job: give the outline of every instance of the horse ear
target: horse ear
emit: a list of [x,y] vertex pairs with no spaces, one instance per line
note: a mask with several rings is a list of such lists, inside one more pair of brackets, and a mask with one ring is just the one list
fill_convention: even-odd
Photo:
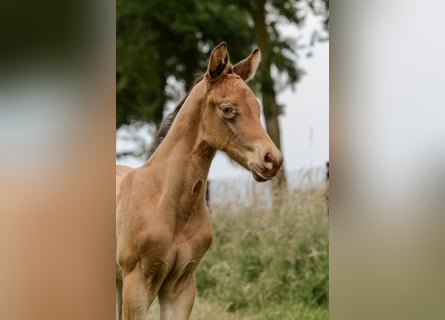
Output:
[[259,64],[261,60],[261,53],[259,48],[255,48],[249,56],[236,64],[236,65],[233,66],[233,72],[238,75],[244,80],[247,81],[253,78],[255,74]]
[[229,63],[229,57],[227,49],[227,45],[226,42],[222,42],[212,50],[209,61],[208,66],[207,72],[207,76],[209,79],[213,79],[217,77],[222,74],[226,67]]

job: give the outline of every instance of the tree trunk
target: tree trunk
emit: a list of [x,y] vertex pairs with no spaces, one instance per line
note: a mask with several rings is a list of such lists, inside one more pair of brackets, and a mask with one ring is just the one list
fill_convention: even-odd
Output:
[[[255,7],[251,7],[250,10],[254,23],[254,27],[255,37],[262,54],[262,60],[260,66],[260,79],[263,108],[266,124],[266,129],[276,146],[281,149],[280,128],[278,119],[279,111],[276,101],[276,93],[274,87],[274,83],[271,74],[272,59],[271,58],[272,51],[269,34],[267,28],[266,23],[265,0],[261,1],[257,1]],[[283,167],[272,181],[272,187],[274,203],[275,203],[281,194],[287,192],[287,182],[285,172],[284,163]]]

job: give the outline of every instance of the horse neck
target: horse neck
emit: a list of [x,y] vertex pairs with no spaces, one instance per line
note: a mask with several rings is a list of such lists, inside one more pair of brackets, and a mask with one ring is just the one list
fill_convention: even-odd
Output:
[[173,202],[175,206],[180,206],[184,207],[193,206],[200,200],[204,203],[204,195],[208,173],[216,150],[205,141],[201,125],[201,116],[205,101],[205,84],[201,81],[193,89],[181,108],[165,138],[145,165],[156,170],[156,175],[161,178],[158,182],[162,191],[163,196]]

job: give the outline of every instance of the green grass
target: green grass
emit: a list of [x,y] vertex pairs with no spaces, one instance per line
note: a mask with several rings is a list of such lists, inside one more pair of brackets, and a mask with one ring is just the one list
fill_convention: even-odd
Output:
[[[273,210],[264,205],[260,194],[254,204],[246,205],[242,200],[235,204],[232,200],[227,206],[220,205],[211,207],[214,237],[214,243],[197,269],[197,288],[198,296],[190,319],[200,320],[227,319],[244,319],[255,320],[276,319],[323,320],[328,318],[328,220],[324,186],[316,189],[294,191],[283,199],[281,205]],[[150,319],[158,319],[159,315],[157,307],[152,307]]]

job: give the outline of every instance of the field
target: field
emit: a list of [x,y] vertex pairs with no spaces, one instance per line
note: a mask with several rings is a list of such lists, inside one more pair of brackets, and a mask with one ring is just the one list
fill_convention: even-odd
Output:
[[[324,185],[317,188],[294,191],[282,199],[281,204],[274,210],[264,203],[264,195],[257,194],[257,201],[249,201],[249,205],[242,201],[232,201],[227,205],[212,205],[211,209],[214,237],[214,243],[197,269],[197,296],[191,318],[196,320],[237,319],[259,320],[268,319],[282,319],[317,320],[328,319],[328,217]],[[149,320],[159,318],[159,308],[156,302],[150,310]]]

